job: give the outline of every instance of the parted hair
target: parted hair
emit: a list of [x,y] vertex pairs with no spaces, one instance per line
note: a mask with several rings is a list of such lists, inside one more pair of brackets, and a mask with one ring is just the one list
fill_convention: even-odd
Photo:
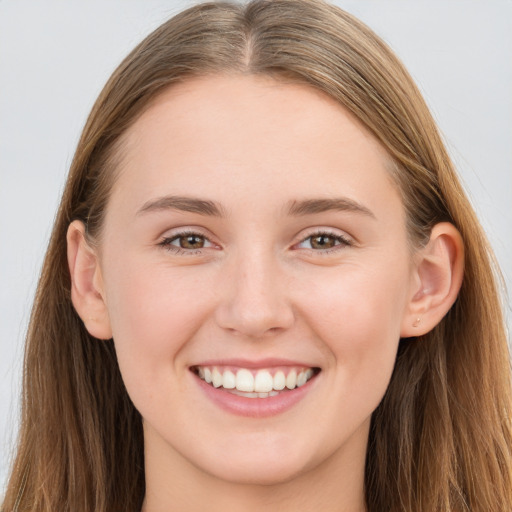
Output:
[[254,0],[246,4],[222,2],[203,3],[190,8],[167,21],[140,43],[115,70],[93,107],[78,144],[50,240],[34,302],[26,342],[20,434],[1,511],[6,512],[140,512],[145,490],[142,419],[128,397],[120,374],[112,341],[92,339],[73,307],[70,295],[70,277],[66,255],[66,231],[72,220],[84,221],[89,238],[99,235],[122,148],[121,137],[149,105],[164,90],[188,79],[218,74],[262,75],[308,85],[335,99],[360,120],[388,152],[392,164],[389,170],[396,182],[405,207],[410,242],[419,246],[428,240],[432,227],[441,220],[453,223],[460,232],[465,246],[465,273],[458,299],[441,322],[428,335],[400,340],[394,371],[387,392],[372,417],[365,472],[365,493],[368,512],[504,512],[512,510],[511,371],[500,291],[501,283],[491,249],[461,185],[431,114],[410,76],[388,46],[366,26],[345,11],[320,0]]

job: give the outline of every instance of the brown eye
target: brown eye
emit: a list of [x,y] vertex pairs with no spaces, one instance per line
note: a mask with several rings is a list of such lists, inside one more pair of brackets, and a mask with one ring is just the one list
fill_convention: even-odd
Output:
[[328,254],[330,249],[336,250],[351,246],[352,244],[351,240],[340,234],[335,234],[327,232],[318,232],[318,233],[311,235],[304,239],[296,246],[299,248],[313,250],[320,254]]
[[195,251],[199,251],[204,248],[210,248],[214,245],[205,236],[199,233],[189,232],[184,232],[167,238],[163,238],[159,245],[166,248],[171,251],[177,252],[195,254]]
[[184,249],[202,249],[205,245],[205,241],[204,237],[192,234],[188,235],[183,235],[178,238],[179,242],[179,246]]
[[328,249],[333,247],[336,245],[337,239],[333,236],[324,234],[321,234],[310,237],[310,242],[311,248],[316,249]]

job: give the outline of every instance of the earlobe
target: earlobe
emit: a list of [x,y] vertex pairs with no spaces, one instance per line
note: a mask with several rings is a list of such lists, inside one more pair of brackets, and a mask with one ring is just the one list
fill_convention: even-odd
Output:
[[443,222],[434,226],[429,241],[425,247],[418,251],[414,271],[414,284],[406,313],[403,318],[401,332],[401,337],[410,337],[423,335],[430,331],[439,323],[449,310],[457,298],[462,283],[464,262],[464,255],[463,242],[459,232],[451,223]]
[[97,339],[110,339],[112,334],[107,307],[105,301],[100,267],[97,255],[86,239],[84,223],[78,221],[73,221],[68,228],[67,237],[67,257],[71,280],[71,298],[74,306],[89,333]]

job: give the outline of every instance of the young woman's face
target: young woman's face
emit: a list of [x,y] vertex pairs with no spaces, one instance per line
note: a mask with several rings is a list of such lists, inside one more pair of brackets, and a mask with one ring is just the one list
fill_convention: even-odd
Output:
[[391,375],[408,302],[414,292],[413,266],[406,231],[403,205],[385,165],[386,157],[377,142],[339,104],[306,86],[279,83],[268,78],[220,76],[189,81],[164,92],[127,132],[120,171],[108,206],[100,247],[101,289],[106,305],[121,370],[129,395],[143,417],[147,460],[171,471],[193,469],[231,482],[280,483],[314,469],[349,466],[362,475],[371,414],[383,397]]

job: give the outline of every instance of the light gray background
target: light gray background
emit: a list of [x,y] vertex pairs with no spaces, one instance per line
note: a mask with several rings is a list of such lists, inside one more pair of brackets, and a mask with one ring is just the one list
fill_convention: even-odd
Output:
[[[39,270],[66,173],[87,114],[110,73],[131,48],[160,23],[191,3],[181,0],[118,0],[58,1],[0,0],[0,496],[7,474],[9,456],[16,435],[24,336]],[[419,84],[438,122],[475,207],[486,229],[502,266],[510,290],[512,278],[512,0],[358,0],[348,1],[338,0],[338,4],[365,21],[395,49]]]

